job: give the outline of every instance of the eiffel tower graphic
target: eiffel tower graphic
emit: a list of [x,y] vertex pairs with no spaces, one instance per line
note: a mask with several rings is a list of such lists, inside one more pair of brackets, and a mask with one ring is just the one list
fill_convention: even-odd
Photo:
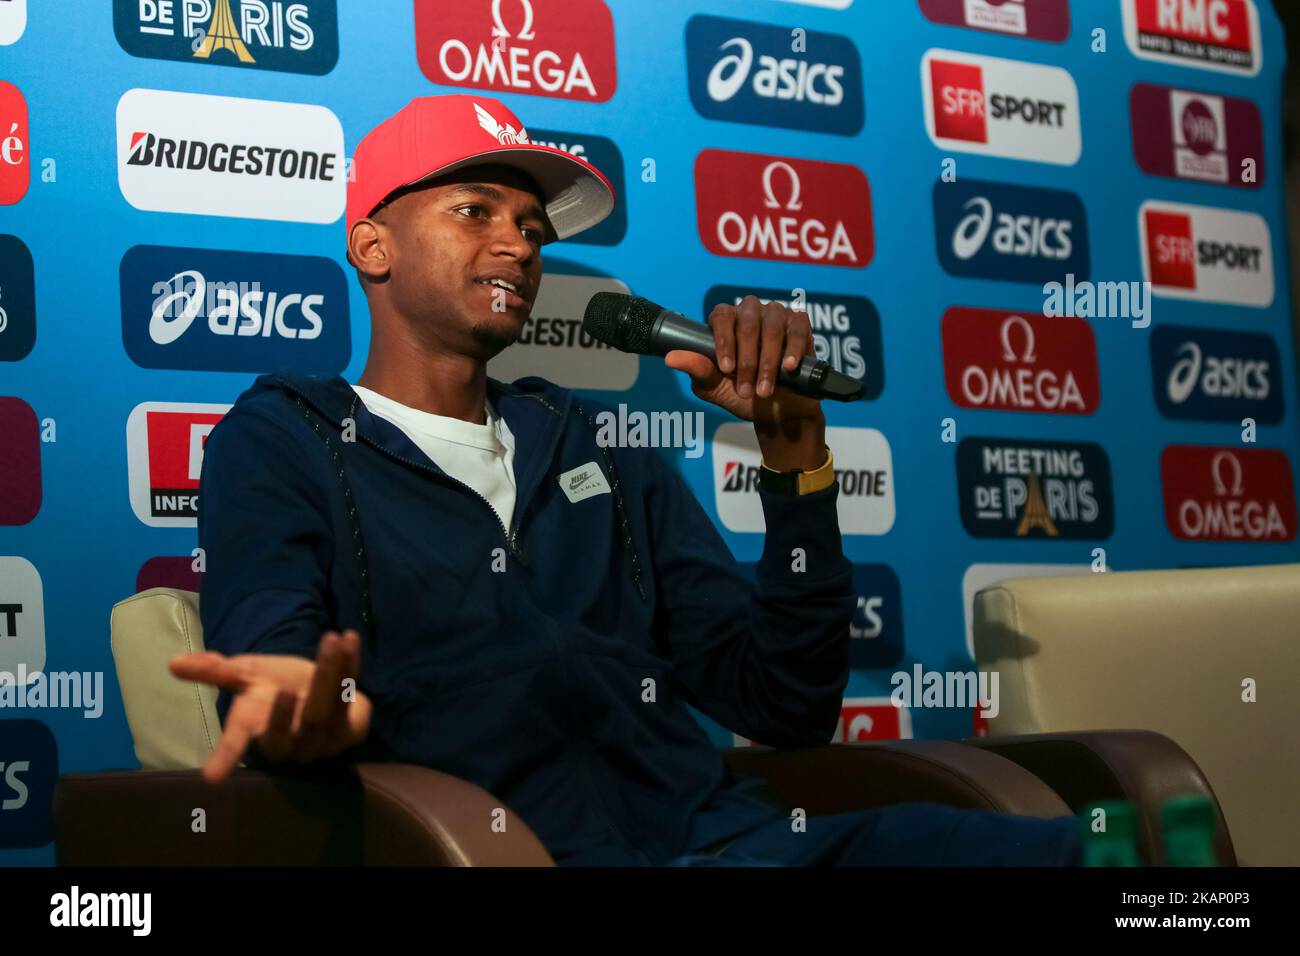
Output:
[[234,53],[241,63],[252,63],[256,61],[243,42],[236,28],[229,0],[217,0],[213,15],[206,28],[204,40],[194,54],[195,57],[206,58],[210,57],[214,50],[228,50]]
[[1059,532],[1053,522],[1043,499],[1037,471],[1029,476],[1027,499],[1023,516],[1016,532],[1016,536],[1024,536],[1034,528],[1040,528],[1050,537],[1059,536]]

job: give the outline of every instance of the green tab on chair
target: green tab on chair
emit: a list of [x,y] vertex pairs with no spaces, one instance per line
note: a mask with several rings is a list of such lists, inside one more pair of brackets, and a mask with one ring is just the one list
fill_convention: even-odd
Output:
[[1162,825],[1165,839],[1166,861],[1167,866],[1218,866],[1217,858],[1214,847],[1214,838],[1217,820],[1213,801],[1202,795],[1187,795],[1170,799],[1162,806]]
[[1088,867],[1136,867],[1142,865],[1137,845],[1136,832],[1136,818],[1132,807],[1127,801],[1103,801],[1086,806],[1078,819],[1083,846],[1083,866]]

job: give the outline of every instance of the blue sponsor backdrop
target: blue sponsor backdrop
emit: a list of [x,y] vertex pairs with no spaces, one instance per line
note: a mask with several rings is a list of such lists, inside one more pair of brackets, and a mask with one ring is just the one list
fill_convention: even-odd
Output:
[[[1018,186],[1077,195],[1086,210],[1093,278],[1115,282],[1141,279],[1137,213],[1144,199],[1243,209],[1269,220],[1275,263],[1288,263],[1281,182],[1280,81],[1285,63],[1279,25],[1269,3],[1262,1],[1263,71],[1249,78],[1136,59],[1124,44],[1120,0],[1074,1],[1069,39],[1051,43],[931,23],[913,0],[857,0],[844,10],[785,0],[611,0],[617,55],[617,88],[604,103],[496,92],[545,141],[588,142],[589,154],[620,186],[619,213],[600,231],[545,250],[548,271],[612,276],[670,308],[693,313],[714,289],[807,290],[810,300],[866,302],[871,311],[852,317],[872,344],[878,313],[883,390],[861,406],[827,406],[831,426],[880,429],[892,446],[897,517],[888,535],[845,537],[864,600],[854,626],[864,633],[848,695],[887,696],[895,668],[968,668],[961,591],[963,573],[975,563],[1087,563],[1100,545],[1115,569],[1296,561],[1297,544],[1176,543],[1163,522],[1159,461],[1166,444],[1238,444],[1238,403],[1210,408],[1200,394],[1166,417],[1151,392],[1172,359],[1152,333],[1119,319],[1095,319],[1103,399],[1092,417],[960,410],[945,391],[940,319],[951,306],[1037,311],[1043,294],[1007,269],[989,278],[962,278],[941,257],[960,207],[980,190],[997,197]],[[160,21],[159,5],[121,1],[68,10],[65,5],[32,4],[22,38],[0,49],[0,78],[16,85],[29,107],[31,183],[23,199],[0,210],[0,244],[0,305],[8,316],[0,350],[0,395],[21,397],[43,424],[40,510],[29,523],[0,527],[0,555],[23,556],[42,577],[48,669],[107,673],[104,717],[88,721],[79,710],[6,711],[0,727],[0,861],[50,863],[48,797],[55,774],[135,765],[109,647],[109,609],[134,590],[138,568],[155,555],[187,555],[196,542],[194,530],[145,527],[129,507],[126,438],[127,415],[142,401],[230,404],[255,375],[205,324],[190,329],[211,335],[164,363],[148,340],[133,283],[168,281],[183,264],[146,249],[197,250],[209,280],[261,281],[284,294],[328,293],[344,276],[349,309],[333,308],[343,338],[265,337],[259,362],[314,365],[356,380],[368,351],[366,304],[343,258],[343,226],[141,211],[126,203],[117,184],[115,109],[126,90],[144,88],[325,106],[339,118],[348,154],[361,134],[415,96],[452,91],[429,82],[418,68],[412,3],[343,1],[312,4],[305,20],[285,3],[260,0],[246,45],[254,64],[225,47]],[[692,169],[706,147],[859,165],[871,182],[877,252],[864,270],[710,256],[697,235]],[[957,182],[940,184],[946,157],[925,134],[920,58],[935,47],[1065,67],[1079,86],[1084,147],[1080,162],[1069,167],[955,154]],[[975,538],[962,526],[956,442],[971,437],[1093,443],[1104,448],[1113,485],[1114,530],[1103,540]],[[1266,121],[1266,179],[1258,191],[1145,176],[1135,165],[1130,138],[1129,92],[1140,81],[1244,97],[1258,104]],[[1272,383],[1285,402],[1259,411],[1259,445],[1298,456],[1289,277],[1281,270],[1272,306],[1262,309],[1156,299],[1153,330],[1170,323],[1200,331],[1205,355],[1223,346],[1277,359]],[[843,68],[844,105],[762,96],[751,84],[724,103],[699,99],[732,28],[760,55],[779,57],[779,37],[806,30],[807,52],[787,56]],[[650,408],[698,408],[683,378],[644,358],[633,390],[594,396]],[[917,737],[960,738],[972,730],[969,711],[913,710]],[[692,460],[675,460],[709,512],[716,515],[710,455]],[[724,532],[739,561],[757,561],[762,535]],[[254,256],[255,267],[224,275],[222,255]],[[24,246],[34,263],[34,303],[26,284]],[[491,0],[465,0],[480,21]],[[519,0],[502,3],[517,27]],[[705,408],[711,430],[724,419]],[[710,726],[721,746],[731,735]]]

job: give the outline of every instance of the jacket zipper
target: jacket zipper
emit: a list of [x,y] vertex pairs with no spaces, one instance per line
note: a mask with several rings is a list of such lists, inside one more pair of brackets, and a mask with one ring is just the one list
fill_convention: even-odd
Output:
[[[366,444],[384,455],[428,474],[434,478],[460,486],[483,502],[496,519],[500,530],[510,552],[522,566],[531,570],[532,566],[516,543],[518,535],[518,524],[514,531],[507,533],[504,523],[486,498],[474,489],[458,479],[435,470],[424,464],[394,453],[358,433],[358,437]],[[580,771],[599,806],[607,829],[624,846],[642,858],[648,865],[651,861],[649,855],[635,846],[615,823],[605,803],[604,793],[594,779],[587,761],[579,761]],[[560,416],[560,412],[543,397],[529,394],[520,396],[536,400],[554,414]],[[355,422],[355,403],[351,410]],[[589,757],[590,747],[584,747]],[[570,665],[565,662],[566,671]]]
[[[590,767],[591,750],[584,737],[583,746],[587,759],[579,760],[579,767],[589,789],[598,805],[608,831],[627,849],[636,854],[648,865],[652,863],[649,855],[635,845],[615,822],[609,809],[602,789],[595,780]],[[524,396],[536,400],[557,416],[561,413],[549,402],[541,396],[529,394]],[[565,661],[566,672],[572,663]],[[569,679],[573,680],[572,673],[568,672]],[[640,589],[640,580],[636,584]]]
[[[383,447],[359,432],[357,436],[364,443],[381,453],[391,458],[428,474],[435,478],[458,486],[480,500],[494,517],[509,552],[522,566],[530,570],[533,566],[517,543],[518,535],[518,525],[513,531],[507,532],[504,522],[484,496],[467,484],[449,475],[435,470],[424,464],[394,453]],[[295,389],[290,389],[310,404],[332,424],[332,419],[309,398]],[[357,405],[361,403],[358,397],[354,397],[354,402],[349,411],[350,416],[355,422]]]
[[482,501],[496,520],[498,527],[510,553],[522,566],[531,570],[532,566],[517,543],[518,527],[508,532],[504,522],[488,500],[475,489],[450,475],[436,471],[421,463],[389,451],[363,435],[357,435],[366,444],[389,457],[427,473],[436,479],[443,480],[458,486]]

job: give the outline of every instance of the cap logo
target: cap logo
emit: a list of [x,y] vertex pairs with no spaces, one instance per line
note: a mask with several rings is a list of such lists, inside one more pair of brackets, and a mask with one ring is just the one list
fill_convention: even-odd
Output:
[[480,126],[490,134],[494,136],[501,145],[526,144],[532,144],[523,125],[517,132],[509,123],[503,124],[498,122],[489,112],[476,102],[474,105]]

